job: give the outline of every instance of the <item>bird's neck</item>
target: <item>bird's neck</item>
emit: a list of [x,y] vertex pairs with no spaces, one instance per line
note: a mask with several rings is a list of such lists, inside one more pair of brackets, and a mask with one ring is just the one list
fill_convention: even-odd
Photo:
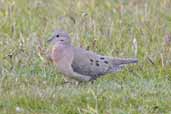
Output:
[[62,42],[58,42],[53,45],[56,46],[58,47],[59,46],[71,46],[71,43],[68,41],[64,41]]

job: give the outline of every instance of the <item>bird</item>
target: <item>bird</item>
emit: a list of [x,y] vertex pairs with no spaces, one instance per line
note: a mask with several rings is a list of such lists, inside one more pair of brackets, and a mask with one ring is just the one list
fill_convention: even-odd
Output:
[[68,33],[62,30],[55,30],[52,35],[48,41],[51,45],[51,48],[49,52],[48,57],[56,67],[58,71],[64,75],[65,76],[80,82],[85,82],[95,80],[100,77],[110,73],[114,73],[119,71],[122,70],[125,65],[130,64],[134,64],[138,62],[138,59],[136,58],[116,58],[98,54],[97,53],[80,47],[76,47],[71,44],[71,39]]

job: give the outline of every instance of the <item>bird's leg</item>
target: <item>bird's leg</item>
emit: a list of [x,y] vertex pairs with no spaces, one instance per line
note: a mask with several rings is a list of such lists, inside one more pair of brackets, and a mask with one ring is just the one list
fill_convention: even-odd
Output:
[[75,80],[82,81],[90,81],[91,79],[91,77],[86,75],[83,75],[73,71],[72,67],[70,66],[67,68],[66,66],[64,73],[64,75],[68,76],[70,78],[77,79]]
[[72,74],[71,78],[74,78],[80,81],[80,82],[85,81],[90,81],[91,79],[91,77],[89,76],[84,75],[76,73],[77,72],[72,72],[73,76]]
[[63,79],[64,80],[64,84],[72,82],[70,81],[69,80],[65,75]]
[[78,85],[78,82],[75,80],[66,76],[64,76],[64,84],[68,84],[66,83],[70,84],[74,84]]

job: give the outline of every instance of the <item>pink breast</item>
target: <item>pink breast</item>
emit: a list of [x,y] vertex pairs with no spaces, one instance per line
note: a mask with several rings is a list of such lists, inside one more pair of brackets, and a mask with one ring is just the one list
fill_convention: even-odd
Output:
[[64,50],[62,47],[55,47],[52,51],[52,60],[56,63],[57,63],[63,58],[63,54]]

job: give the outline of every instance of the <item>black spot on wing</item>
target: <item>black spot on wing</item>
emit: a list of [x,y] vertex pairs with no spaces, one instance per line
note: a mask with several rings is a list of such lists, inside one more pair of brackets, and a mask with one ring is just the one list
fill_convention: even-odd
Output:
[[102,60],[106,59],[104,57],[100,57],[101,61]]
[[105,64],[108,64],[108,61],[104,61]]
[[96,63],[96,66],[100,66],[100,64],[98,63]]
[[96,60],[96,64],[97,63],[100,61]]
[[90,65],[93,65],[93,61],[95,60],[91,59],[90,60]]
[[90,59],[90,62],[93,62],[93,59]]

